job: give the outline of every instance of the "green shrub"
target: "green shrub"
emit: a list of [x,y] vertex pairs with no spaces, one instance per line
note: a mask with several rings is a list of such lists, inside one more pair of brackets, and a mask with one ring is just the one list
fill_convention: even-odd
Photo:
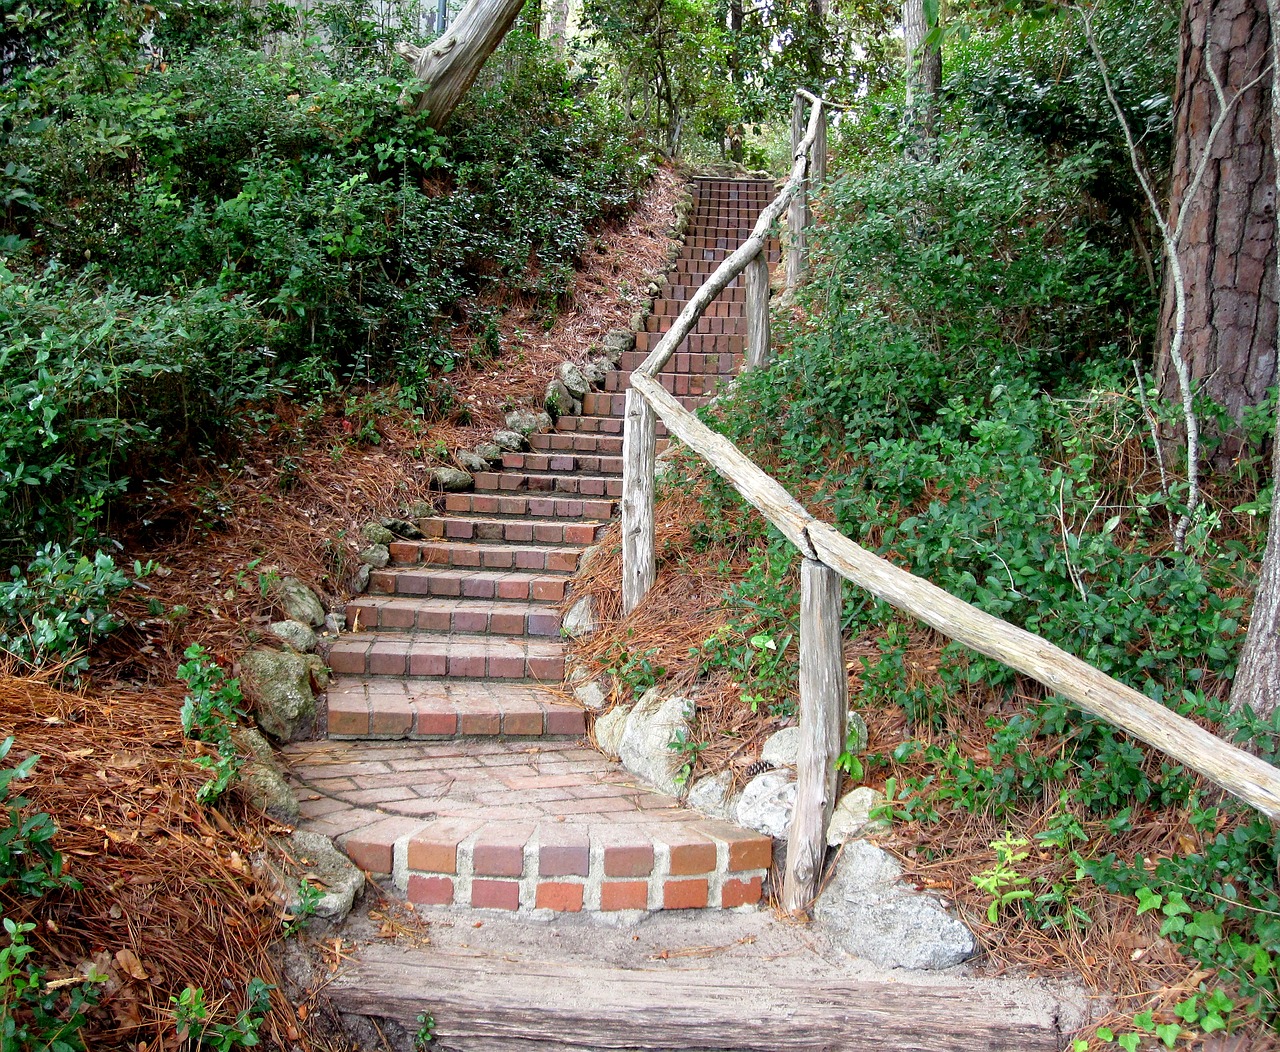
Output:
[[213,745],[216,754],[198,756],[196,762],[210,771],[212,776],[199,790],[197,798],[203,802],[212,802],[222,795],[238,778],[244,761],[237,751],[232,735],[238,721],[246,715],[240,706],[243,701],[238,679],[229,679],[201,645],[191,645],[184,652],[185,661],[178,666],[178,676],[188,684],[189,693],[185,698],[179,714],[186,737]]

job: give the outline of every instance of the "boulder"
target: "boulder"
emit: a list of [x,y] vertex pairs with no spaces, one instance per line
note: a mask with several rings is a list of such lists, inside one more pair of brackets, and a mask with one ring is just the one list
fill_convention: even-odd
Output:
[[346,628],[346,618],[345,613],[339,613],[331,612],[326,615],[324,628],[325,632],[332,635],[338,635]]
[[[472,486],[474,480],[469,472],[449,466],[442,465],[432,468],[428,476],[431,484],[447,492],[456,492],[465,490]],[[422,536],[419,531],[418,536]]]
[[514,430],[499,430],[494,433],[492,442],[505,452],[519,452],[526,448],[527,442],[524,435]]
[[794,768],[797,763],[801,737],[801,731],[798,725],[781,729],[769,737],[762,748],[761,761],[775,768],[785,767]]
[[595,631],[594,605],[591,596],[584,596],[576,601],[563,617],[561,629],[564,634],[573,638],[578,638],[589,635]]
[[270,745],[257,729],[250,727],[238,727],[231,733],[237,752],[246,759],[240,773],[241,784],[252,805],[278,822],[291,825],[299,819],[299,806],[293,791],[286,782],[283,769],[276,760]]
[[613,329],[603,338],[603,347],[609,353],[618,355],[633,350],[635,346],[635,333],[626,329]]
[[382,544],[373,544],[362,550],[358,556],[360,562],[374,568],[380,569],[386,567],[390,561],[390,555],[388,547]]
[[318,642],[317,636],[314,630],[308,625],[296,620],[286,620],[271,623],[269,627],[270,631],[294,650],[303,653],[308,653],[314,651]]
[[573,363],[565,361],[561,364],[558,371],[558,379],[571,396],[577,399],[583,398],[591,389],[591,385],[583,370]]
[[664,698],[656,687],[650,689],[633,707],[627,719],[618,751],[621,761],[626,768],[659,791],[678,796],[682,787],[676,779],[683,764],[683,757],[669,746],[683,734],[687,736],[693,711],[692,700],[678,696]]
[[564,384],[558,379],[554,379],[548,383],[544,398],[544,404],[548,413],[554,418],[574,414],[575,399]]
[[474,450],[475,455],[483,459],[488,464],[493,464],[500,463],[502,459],[504,451],[502,447],[495,442],[485,442],[477,445]]
[[295,577],[285,577],[277,586],[277,598],[290,619],[315,627],[323,625],[325,616],[325,610],[315,593],[305,584]]
[[881,818],[871,819],[870,814],[873,809],[883,804],[885,800],[883,792],[863,785],[853,790],[840,799],[835,806],[826,834],[828,845],[835,846],[855,837],[888,830],[889,823]]
[[581,374],[588,385],[592,388],[602,385],[606,377],[613,367],[609,361],[602,359],[596,359],[588,362],[581,367]]
[[240,660],[240,677],[245,694],[254,704],[258,725],[268,734],[280,741],[293,741],[310,737],[315,725],[315,702],[313,682],[322,688],[327,684],[327,668],[317,656],[277,650],[257,649],[244,654]]
[[[356,899],[364,889],[365,879],[362,872],[327,837],[315,832],[295,829],[290,838],[289,854],[301,864],[304,870],[302,877],[322,891],[322,896],[315,906],[314,916],[338,925],[348,915]],[[291,914],[299,907],[296,892],[289,906]]]
[[591,562],[599,555],[600,549],[600,544],[595,544],[583,549],[579,557],[578,568],[579,573],[587,569]]
[[602,752],[614,759],[619,757],[621,743],[631,708],[630,706],[618,706],[595,721],[594,732],[596,743]]
[[890,854],[862,840],[853,840],[845,846],[833,876],[815,903],[814,916],[818,927],[846,952],[884,966],[912,969],[945,969],[965,961],[977,951],[977,942],[971,930],[949,912],[943,903],[933,896],[919,894],[899,883],[902,868]]
[[756,776],[745,787],[735,809],[735,819],[738,824],[779,839],[786,839],[789,833],[791,819],[795,803],[797,787],[789,775],[776,771],[769,771]]
[[397,538],[390,530],[378,523],[368,523],[361,529],[361,536],[367,543],[387,545],[393,542]]
[[526,437],[533,433],[550,429],[553,421],[545,411],[537,410],[519,409],[509,412],[506,416],[505,421],[507,428]]
[[364,593],[368,589],[371,578],[372,568],[368,563],[362,563],[354,572],[351,583],[351,591],[356,594]]
[[397,537],[410,540],[422,539],[423,535],[421,531],[415,523],[407,519],[391,517],[383,517],[378,521],[381,525],[390,531]]
[[733,822],[739,796],[733,793],[733,777],[731,772],[723,771],[718,774],[707,776],[694,783],[686,798],[686,803],[697,810],[712,817]]
[[429,501],[416,501],[404,506],[401,512],[402,517],[413,523],[420,519],[436,515],[435,505]]
[[[456,453],[455,458],[464,472],[472,474],[489,470],[490,461],[475,451],[463,449]],[[502,454],[499,450],[499,459]]]
[[599,711],[603,709],[607,701],[607,694],[596,681],[590,681],[584,684],[575,687],[573,691],[575,699],[587,709],[591,711]]

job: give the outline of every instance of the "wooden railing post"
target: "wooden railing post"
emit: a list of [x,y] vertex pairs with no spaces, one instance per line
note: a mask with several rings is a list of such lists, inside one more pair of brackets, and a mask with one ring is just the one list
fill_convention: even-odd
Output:
[[801,738],[797,766],[797,794],[788,840],[787,864],[782,903],[787,914],[802,910],[815,898],[825,856],[826,832],[834,807],[839,775],[834,764],[846,744],[847,680],[844,669],[841,627],[841,575],[818,560],[805,558],[802,565],[801,586],[799,677]]
[[823,117],[818,126],[818,131],[811,148],[810,155],[810,175],[809,182],[811,187],[816,187],[825,183],[827,176],[828,144],[828,121],[824,107]]
[[766,252],[762,250],[747,266],[744,273],[747,338],[746,342],[745,365],[748,369],[761,367],[767,364],[770,356],[769,269]]
[[639,391],[632,388],[626,391],[623,448],[623,491],[621,505],[622,551],[622,594],[624,614],[629,614],[642,600],[656,579],[654,502],[656,441],[656,415]]
[[[804,168],[805,176],[801,179],[798,191],[792,199],[788,213],[788,248],[786,262],[786,286],[788,290],[794,289],[803,281],[807,271],[807,228],[809,224],[808,189],[810,164],[807,154]],[[793,161],[801,148],[806,134],[806,101],[797,94],[793,104],[791,137]]]

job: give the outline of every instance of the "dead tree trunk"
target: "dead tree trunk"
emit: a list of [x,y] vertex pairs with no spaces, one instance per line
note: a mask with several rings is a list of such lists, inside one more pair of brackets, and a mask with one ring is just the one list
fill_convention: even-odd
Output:
[[[1186,0],[1182,14],[1180,66],[1174,106],[1174,151],[1168,215],[1178,216],[1224,99],[1235,100],[1227,123],[1210,146],[1210,157],[1176,246],[1186,291],[1185,341],[1182,348],[1194,392],[1224,406],[1237,422],[1246,408],[1261,402],[1276,378],[1277,282],[1275,235],[1276,169],[1271,147],[1269,76],[1257,79],[1268,67],[1269,36],[1266,0]],[[1176,326],[1176,294],[1171,273],[1165,272],[1156,367],[1163,395],[1176,402],[1180,400],[1178,379],[1170,351]],[[1216,469],[1226,469],[1241,449],[1240,434],[1216,435],[1213,420],[1204,419],[1205,438],[1222,440],[1212,459]]]
[[440,130],[474,82],[485,61],[501,42],[522,10],[525,0],[471,0],[444,34],[425,48],[418,48],[408,44],[399,44],[396,51],[410,62],[421,85],[406,89],[400,100],[402,105],[416,112],[428,112],[430,126]]
[[930,160],[934,157],[937,131],[937,100],[941,88],[942,66],[941,50],[936,46],[925,46],[931,29],[927,21],[923,0],[902,0],[902,15],[906,55],[906,155],[913,160]]

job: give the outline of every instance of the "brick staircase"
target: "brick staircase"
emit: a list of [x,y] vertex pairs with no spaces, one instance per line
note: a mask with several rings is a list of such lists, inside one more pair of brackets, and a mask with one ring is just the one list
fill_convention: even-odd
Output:
[[[737,907],[758,903],[771,858],[771,839],[686,810],[675,799],[638,787],[633,776],[580,742],[586,731],[585,713],[560,692],[565,660],[558,610],[583,553],[615,512],[621,492],[623,401],[628,374],[656,344],[700,281],[746,237],[774,187],[759,181],[697,180],[689,236],[644,332],[600,390],[586,395],[581,416],[560,419],[556,431],[530,437],[531,452],[505,455],[501,470],[478,473],[473,492],[445,495],[441,513],[418,523],[425,539],[391,544],[391,564],[372,574],[368,593],[347,605],[348,631],[331,646],[326,740],[294,744],[286,750],[306,827],[331,835],[358,864],[373,874],[390,875],[411,901],[427,905],[569,912]],[[742,291],[735,281],[671,360],[661,382],[687,406],[703,405],[741,363],[745,338]]]

